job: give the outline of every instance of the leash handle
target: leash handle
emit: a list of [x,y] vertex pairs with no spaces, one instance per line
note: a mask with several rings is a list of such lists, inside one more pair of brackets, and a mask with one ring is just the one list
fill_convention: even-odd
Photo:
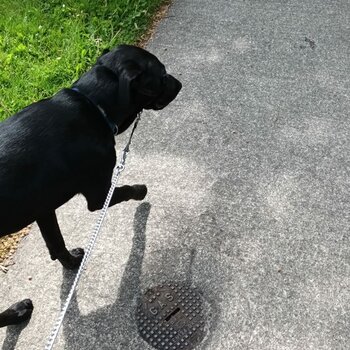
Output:
[[141,113],[140,112],[135,120],[133,128],[128,141],[121,154],[121,159],[119,163],[115,168],[112,175],[111,186],[108,193],[102,209],[95,225],[88,245],[86,248],[84,255],[66,300],[56,321],[51,332],[44,349],[47,350],[52,350],[65,316],[68,309],[74,293],[84,269],[87,262],[91,254],[97,240],[111,200],[121,172],[125,169],[125,165],[127,154],[129,153],[131,141],[135,130],[141,117]]

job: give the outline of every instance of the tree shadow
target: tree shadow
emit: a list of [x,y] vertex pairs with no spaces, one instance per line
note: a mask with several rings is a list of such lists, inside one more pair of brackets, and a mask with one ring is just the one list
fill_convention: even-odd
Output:
[[[133,344],[138,336],[135,319],[135,309],[141,293],[140,286],[140,279],[145,249],[146,235],[145,237],[146,226],[151,206],[149,203],[142,203],[137,209],[134,218],[134,234],[131,252],[123,274],[117,297],[114,303],[105,307],[99,309],[87,315],[82,315],[79,310],[76,294],[73,296],[69,310],[64,321],[63,332],[65,339],[65,349],[73,350],[78,349],[92,350],[137,349],[137,344]],[[60,298],[64,301],[67,294],[74,276],[71,272],[64,271],[64,275]],[[145,350],[144,343],[139,349]]]

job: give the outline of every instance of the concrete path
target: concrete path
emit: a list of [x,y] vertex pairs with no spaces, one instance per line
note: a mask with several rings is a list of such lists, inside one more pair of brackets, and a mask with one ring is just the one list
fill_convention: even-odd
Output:
[[[209,350],[337,350],[350,348],[350,121],[350,45],[350,3],[346,0],[267,0],[175,0],[167,18],[163,20],[148,48],[165,63],[169,71],[181,79],[184,87],[176,102],[164,111],[145,113],[136,135],[123,183],[146,183],[150,189],[146,203],[124,203],[112,209],[94,254],[76,294],[55,348],[59,350],[106,350],[119,349],[148,350],[152,349],[137,335],[134,312],[139,293],[163,280],[192,282],[211,305],[212,316],[209,334],[198,349]],[[0,341],[3,350],[42,350],[73,275],[62,270],[58,263],[51,262],[37,228],[33,232],[25,241],[15,257],[15,264],[6,275],[1,275],[1,309],[22,298],[31,297],[36,305],[32,319],[26,327],[12,327],[0,330]],[[76,198],[57,212],[69,247],[85,246],[97,215],[88,213],[83,198]],[[119,137],[116,142],[121,146],[126,137]]]

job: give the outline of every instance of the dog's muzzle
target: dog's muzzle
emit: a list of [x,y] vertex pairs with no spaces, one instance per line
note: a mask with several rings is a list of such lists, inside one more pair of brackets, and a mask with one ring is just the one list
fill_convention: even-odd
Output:
[[164,85],[162,92],[157,96],[155,98],[149,105],[144,108],[146,109],[161,110],[174,100],[180,91],[182,87],[182,84],[177,79],[170,75],[165,76]]

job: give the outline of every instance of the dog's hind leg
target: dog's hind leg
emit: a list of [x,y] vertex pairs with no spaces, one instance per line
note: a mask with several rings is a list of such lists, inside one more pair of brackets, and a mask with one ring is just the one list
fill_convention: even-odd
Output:
[[84,254],[84,250],[80,248],[72,249],[74,250],[68,251],[67,249],[58,224],[56,215],[54,210],[42,216],[36,220],[46,244],[50,254],[52,260],[58,259],[65,268],[70,269],[74,269],[78,268],[82,259]]
[[31,300],[30,299],[26,299],[13,305],[6,310],[4,312],[0,313],[0,327],[5,327],[5,326],[18,324],[27,320],[30,318],[33,310],[33,305]]

